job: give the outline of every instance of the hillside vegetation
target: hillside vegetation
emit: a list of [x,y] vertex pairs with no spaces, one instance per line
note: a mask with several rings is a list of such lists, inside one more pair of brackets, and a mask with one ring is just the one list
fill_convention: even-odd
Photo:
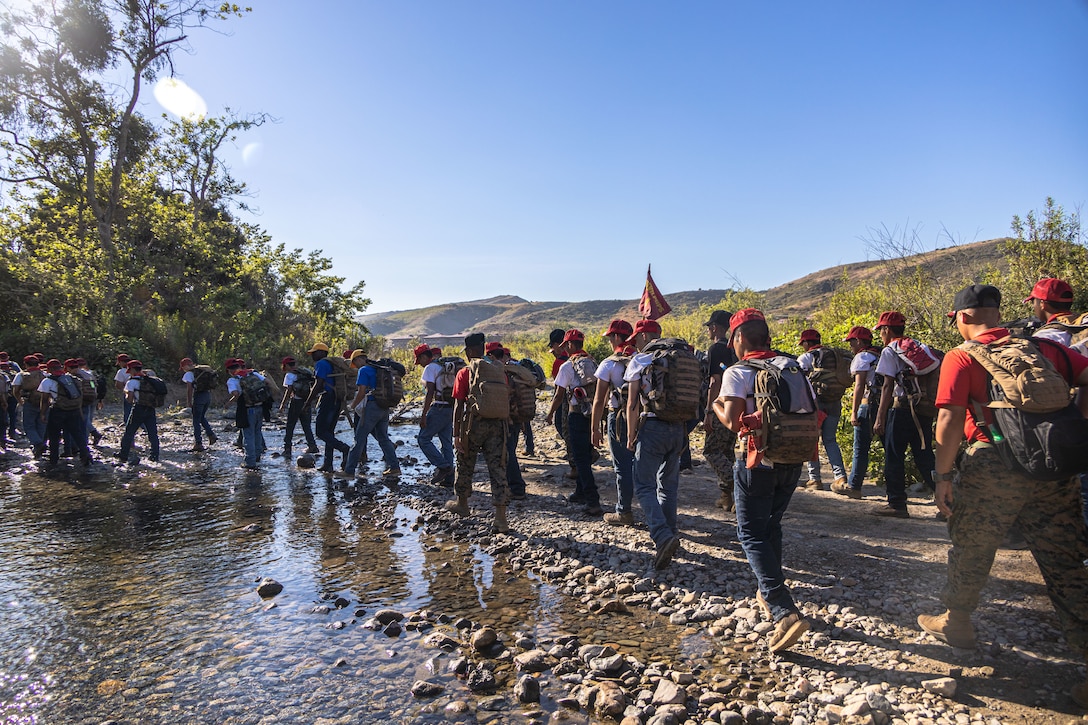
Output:
[[[612,318],[638,319],[638,300],[594,300],[578,302],[531,302],[512,294],[488,299],[453,303],[412,310],[366,315],[358,318],[373,334],[390,338],[411,338],[433,335],[455,336],[480,331],[496,336],[523,333],[542,334],[555,327],[579,326],[587,329],[604,328]],[[946,248],[904,258],[891,265],[885,260],[865,261],[830,267],[759,293],[763,299],[765,312],[775,319],[795,318],[810,319],[841,289],[860,286],[865,283],[878,283],[903,266],[916,266],[920,273],[937,281],[947,277],[970,278],[1005,266],[1001,245],[1004,238]],[[716,305],[731,292],[719,289],[676,292],[664,294],[673,309],[679,312],[706,305]]]

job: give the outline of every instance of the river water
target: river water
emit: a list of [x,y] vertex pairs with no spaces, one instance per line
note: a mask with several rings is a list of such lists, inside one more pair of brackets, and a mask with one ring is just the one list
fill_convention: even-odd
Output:
[[[164,463],[121,470],[100,463],[90,476],[63,466],[52,472],[27,461],[25,449],[0,464],[0,633],[0,723],[202,722],[217,723],[330,722],[446,722],[443,705],[454,699],[479,701],[447,667],[452,655],[423,646],[423,638],[441,630],[458,637],[452,623],[390,637],[362,626],[380,607],[406,612],[422,609],[492,625],[506,637],[517,631],[539,642],[570,633],[589,643],[632,639],[633,652],[643,661],[697,654],[709,645],[698,634],[682,639],[656,615],[644,611],[626,619],[630,633],[597,631],[581,606],[530,572],[488,555],[476,544],[429,533],[410,503],[414,477],[427,476],[429,467],[408,465],[401,486],[372,485],[360,496],[334,478],[266,456],[257,474],[239,470],[240,452],[227,445],[227,436],[207,455],[171,453],[186,448],[188,421],[164,421]],[[543,719],[555,706],[546,693],[539,706],[520,706],[507,694],[508,704],[473,714],[472,721],[521,722]],[[443,684],[447,692],[435,700],[416,700],[408,690],[421,677]],[[415,425],[392,427],[401,455],[422,458],[414,444]],[[264,601],[254,591],[263,576],[284,584],[284,592]],[[282,431],[268,431],[269,450],[279,450]],[[380,453],[371,440],[371,470],[381,469]]]

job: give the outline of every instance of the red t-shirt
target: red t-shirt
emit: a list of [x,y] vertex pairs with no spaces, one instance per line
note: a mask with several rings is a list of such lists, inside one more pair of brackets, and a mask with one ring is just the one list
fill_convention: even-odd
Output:
[[565,362],[569,359],[569,356],[565,354],[560,355],[555,357],[552,368],[551,372],[551,376],[553,380],[556,376],[560,367]]
[[[985,407],[989,400],[988,390],[989,376],[981,365],[972,359],[967,352],[958,347],[947,353],[941,366],[938,390],[935,403],[938,407],[957,406],[967,407],[968,411],[964,426],[964,432],[969,442],[992,442],[988,433],[975,425],[972,400],[981,404],[987,425],[993,421],[991,411]],[[1088,358],[1059,344],[1045,339],[1033,338],[1043,354],[1053,363],[1057,371],[1072,384],[1088,366]],[[993,328],[973,339],[978,343],[987,344],[1010,334],[1006,328]]]
[[470,385],[469,380],[469,368],[466,366],[457,372],[452,390],[452,396],[455,400],[459,400],[463,401],[467,399],[469,392]]

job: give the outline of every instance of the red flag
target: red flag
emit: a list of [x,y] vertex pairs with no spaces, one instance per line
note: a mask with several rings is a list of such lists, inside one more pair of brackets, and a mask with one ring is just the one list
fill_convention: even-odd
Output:
[[643,319],[655,320],[669,313],[671,308],[654,282],[650,272],[650,267],[648,264],[646,283],[638,308],[639,313]]

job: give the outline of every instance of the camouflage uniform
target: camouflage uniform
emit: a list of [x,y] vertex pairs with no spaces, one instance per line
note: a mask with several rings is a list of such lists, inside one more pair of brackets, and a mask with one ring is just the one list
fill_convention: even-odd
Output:
[[705,436],[703,450],[703,457],[717,474],[720,490],[732,495],[734,483],[735,446],[737,434],[724,426],[715,416],[711,416],[711,424],[709,429],[705,430]]
[[482,452],[488,469],[494,506],[506,506],[509,499],[509,490],[506,472],[507,464],[507,450],[506,446],[507,426],[506,421],[489,419],[473,419],[466,422],[468,432],[464,436],[466,447],[466,453],[457,452],[456,457],[456,470],[455,491],[458,497],[468,498],[472,492],[472,478],[478,455]]
[[1088,653],[1088,570],[1083,563],[1088,557],[1088,546],[1085,542],[1085,523],[1080,514],[1079,490],[1075,478],[1057,482],[1036,481],[1007,469],[993,445],[975,443],[968,448],[959,461],[960,481],[954,487],[953,514],[948,524],[952,547],[948,555],[948,579],[941,595],[942,603],[950,610],[974,611],[978,604],[980,592],[986,582],[997,550],[1006,532],[1015,524],[1023,534],[1037,562],[1068,642],[1076,651]]

